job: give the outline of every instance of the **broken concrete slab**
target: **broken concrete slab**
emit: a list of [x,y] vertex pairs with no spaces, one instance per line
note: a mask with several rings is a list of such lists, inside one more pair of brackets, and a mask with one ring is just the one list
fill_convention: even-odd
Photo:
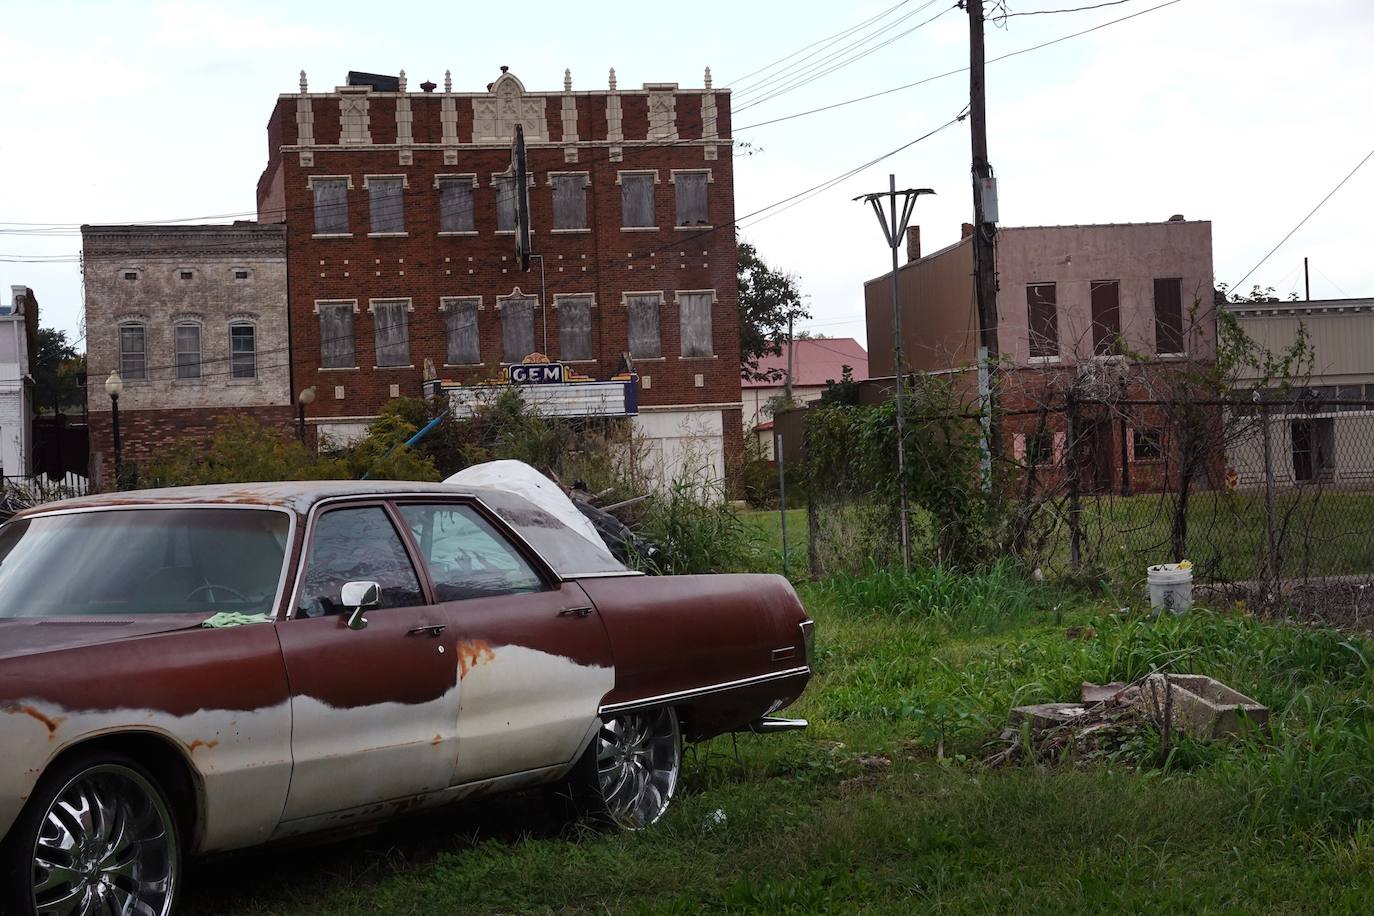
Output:
[[1202,675],[1172,674],[1153,674],[1147,678],[1141,691],[1141,704],[1147,713],[1158,722],[1162,722],[1167,710],[1171,726],[1193,737],[1206,740],[1223,737],[1243,735],[1267,726],[1270,713],[1265,706],[1212,678]]
[[1083,704],[1131,705],[1139,700],[1139,686],[1122,682],[1113,682],[1103,685],[1094,684],[1090,682],[1082,682],[1081,689],[1081,696]]
[[1018,727],[1027,722],[1035,729],[1053,728],[1069,724],[1085,714],[1087,710],[1082,703],[1046,703],[1013,708],[1010,712],[1009,722],[1011,726]]

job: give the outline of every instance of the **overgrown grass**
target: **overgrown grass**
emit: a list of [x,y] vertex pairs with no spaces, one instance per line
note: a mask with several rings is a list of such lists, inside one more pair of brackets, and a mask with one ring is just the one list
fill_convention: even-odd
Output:
[[[813,723],[806,733],[763,737],[718,740],[689,754],[680,795],[665,822],[636,836],[555,830],[529,801],[493,802],[390,827],[376,837],[323,848],[234,859],[200,867],[190,913],[612,913],[1204,912],[1366,912],[1374,895],[1374,680],[1370,644],[1332,632],[1265,623],[1243,614],[1203,611],[1179,617],[1121,615],[1065,590],[1027,583],[1007,565],[973,576],[933,570],[839,578],[799,589],[818,624],[817,677],[793,711]],[[1011,705],[1076,698],[1082,681],[1131,680],[1157,668],[1210,674],[1271,706],[1273,729],[1244,743],[1176,742],[1167,757],[1148,733],[1110,760],[987,770],[977,764]]]

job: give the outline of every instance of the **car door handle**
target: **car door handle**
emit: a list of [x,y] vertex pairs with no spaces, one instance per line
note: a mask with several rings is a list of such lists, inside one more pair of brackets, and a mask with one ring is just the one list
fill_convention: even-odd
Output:
[[584,618],[589,616],[595,610],[590,606],[581,606],[564,609],[558,612],[557,616],[562,617],[573,617]]
[[446,629],[446,625],[427,625],[413,628],[407,631],[407,635],[428,635],[432,637],[437,637]]

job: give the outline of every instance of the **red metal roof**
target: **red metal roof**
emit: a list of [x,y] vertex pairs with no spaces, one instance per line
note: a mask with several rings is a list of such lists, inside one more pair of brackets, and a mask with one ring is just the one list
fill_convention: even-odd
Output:
[[[798,339],[793,342],[793,386],[821,386],[831,379],[838,381],[842,376],[844,365],[850,365],[854,380],[868,379],[868,358],[865,348],[852,338],[825,338],[821,339]],[[785,344],[781,356],[765,356],[759,360],[759,370],[764,371],[775,368],[785,372],[787,367],[787,349]],[[782,382],[780,376],[778,381],[752,381],[744,378],[741,385],[745,388],[780,387]]]

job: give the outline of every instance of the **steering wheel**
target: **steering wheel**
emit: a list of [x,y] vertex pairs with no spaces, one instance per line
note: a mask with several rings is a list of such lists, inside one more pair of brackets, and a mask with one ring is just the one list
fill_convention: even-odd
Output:
[[247,603],[250,599],[241,592],[231,587],[219,584],[207,583],[194,588],[187,594],[183,600],[189,602],[199,593],[203,591],[217,589],[222,590],[230,594],[237,599]]

